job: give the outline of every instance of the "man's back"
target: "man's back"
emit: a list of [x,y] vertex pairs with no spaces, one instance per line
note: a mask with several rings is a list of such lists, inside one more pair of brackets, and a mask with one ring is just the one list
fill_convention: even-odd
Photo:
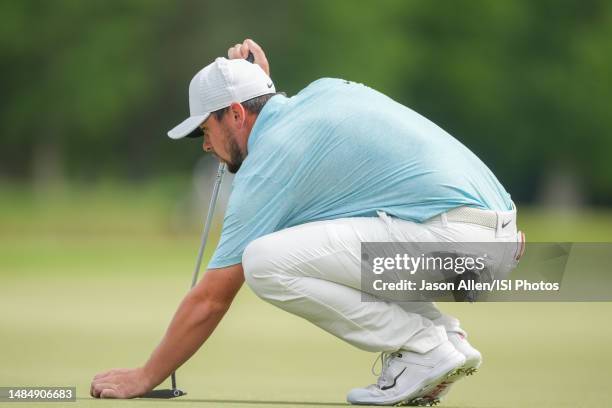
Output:
[[211,263],[212,268],[238,262],[245,246],[251,241],[270,232],[313,221],[339,218],[376,216],[378,210],[403,219],[420,222],[453,208],[465,206],[496,210],[510,210],[510,197],[487,167],[462,144],[424,117],[383,95],[363,85],[337,79],[322,79],[313,83],[291,99],[279,95],[270,100],[259,115],[248,140],[248,155],[235,179],[220,244]]

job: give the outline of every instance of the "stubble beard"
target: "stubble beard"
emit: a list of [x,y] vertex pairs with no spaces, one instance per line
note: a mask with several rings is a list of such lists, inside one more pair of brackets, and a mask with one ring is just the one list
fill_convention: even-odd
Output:
[[226,128],[225,130],[226,148],[231,158],[226,163],[228,171],[233,174],[237,173],[241,166],[246,156],[245,152],[242,152],[238,144],[234,135],[231,130]]

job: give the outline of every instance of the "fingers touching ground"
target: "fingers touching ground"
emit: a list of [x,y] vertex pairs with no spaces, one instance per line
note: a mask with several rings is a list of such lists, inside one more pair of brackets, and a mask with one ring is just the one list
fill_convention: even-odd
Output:
[[139,396],[150,390],[142,369],[116,369],[101,373],[95,376],[90,387],[90,395],[95,398],[131,398]]
[[92,384],[92,389],[91,396],[98,398],[119,398],[118,393],[117,385],[112,383],[100,382],[101,383]]

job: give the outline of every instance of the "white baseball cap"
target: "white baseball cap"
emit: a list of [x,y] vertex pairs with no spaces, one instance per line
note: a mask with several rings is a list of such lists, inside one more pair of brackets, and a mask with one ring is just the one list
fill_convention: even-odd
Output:
[[171,139],[181,139],[196,130],[203,121],[207,119],[211,112],[230,106],[234,102],[243,102],[252,98],[276,92],[272,81],[259,65],[251,63],[243,59],[235,59],[217,58],[214,62],[205,67],[194,76],[189,85],[189,98],[190,116],[167,133]]

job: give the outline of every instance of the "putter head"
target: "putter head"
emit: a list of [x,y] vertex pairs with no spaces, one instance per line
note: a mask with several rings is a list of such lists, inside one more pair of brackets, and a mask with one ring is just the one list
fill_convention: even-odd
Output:
[[182,396],[188,394],[180,389],[156,389],[142,395],[140,398],[166,399],[169,399]]

